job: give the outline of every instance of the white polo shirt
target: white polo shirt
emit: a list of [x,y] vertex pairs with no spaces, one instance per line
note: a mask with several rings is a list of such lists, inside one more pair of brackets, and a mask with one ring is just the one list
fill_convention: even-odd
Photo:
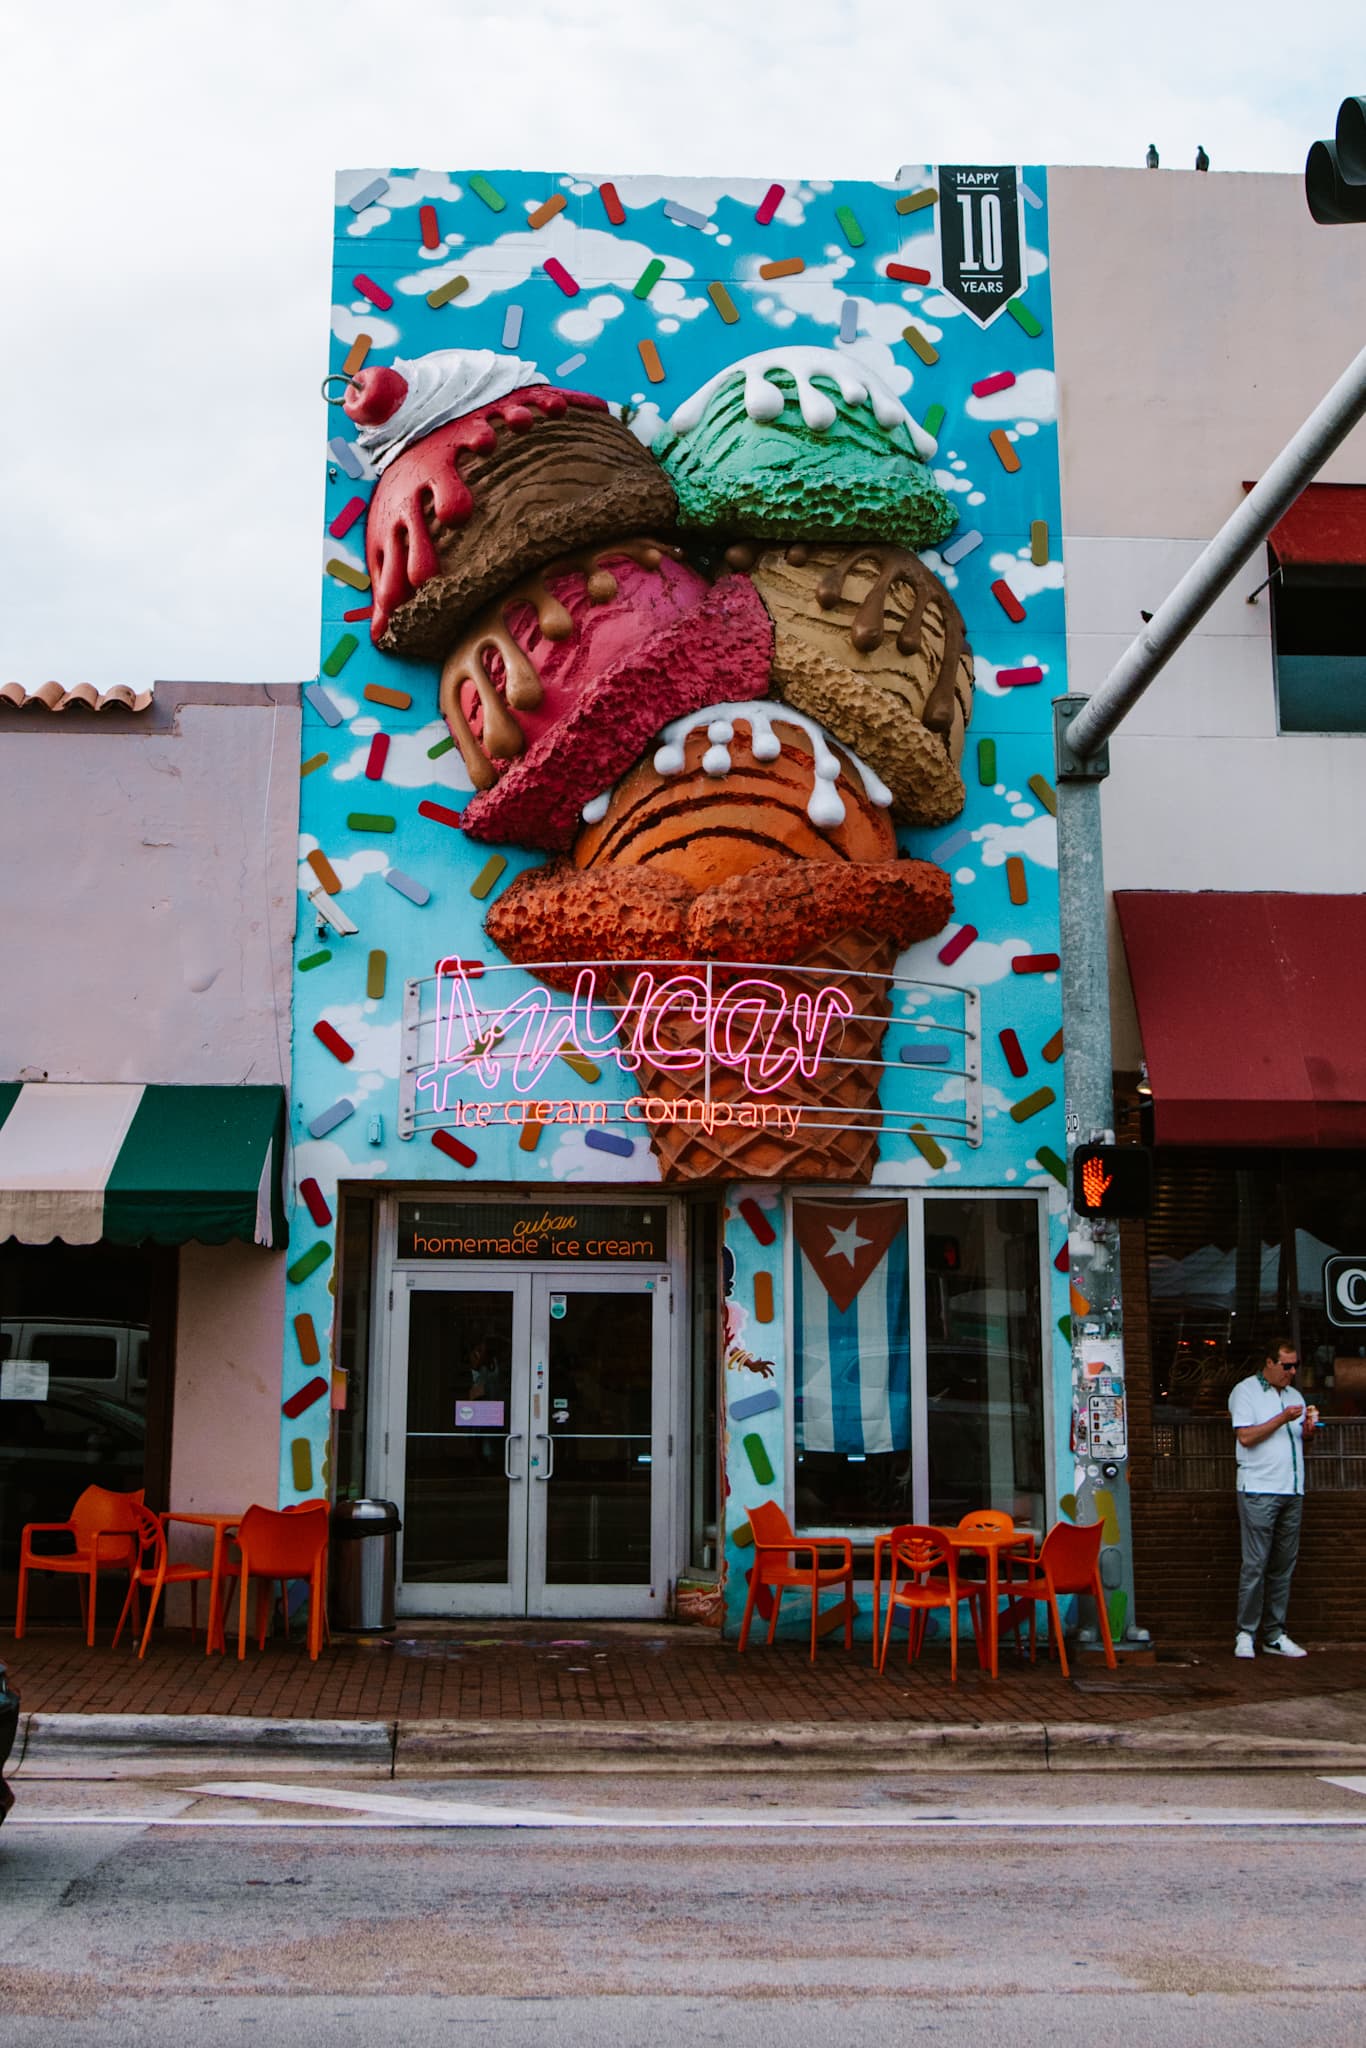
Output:
[[[1238,1491],[1259,1494],[1303,1495],[1303,1419],[1301,1415],[1256,1445],[1248,1447],[1235,1437]],[[1275,1391],[1258,1372],[1240,1381],[1232,1391],[1228,1405],[1234,1431],[1272,1420],[1285,1406],[1302,1405],[1303,1398],[1292,1384]]]

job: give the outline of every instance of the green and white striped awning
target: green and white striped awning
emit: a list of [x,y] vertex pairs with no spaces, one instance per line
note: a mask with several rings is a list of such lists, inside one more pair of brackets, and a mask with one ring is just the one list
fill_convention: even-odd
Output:
[[279,1086],[218,1087],[0,1082],[0,1242],[11,1237],[30,1244],[115,1242],[123,1244],[244,1241],[277,1247],[286,1241],[281,1189],[285,1123],[283,1090]]

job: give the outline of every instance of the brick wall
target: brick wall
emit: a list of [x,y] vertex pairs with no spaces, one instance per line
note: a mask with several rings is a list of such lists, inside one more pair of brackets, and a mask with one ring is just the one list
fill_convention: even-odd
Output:
[[[1239,1557],[1238,1523],[1232,1482],[1225,1492],[1154,1493],[1153,1489],[1152,1374],[1148,1306],[1146,1228],[1141,1223],[1120,1226],[1131,1453],[1130,1472],[1137,1620],[1161,1642],[1233,1637]],[[1366,1598],[1357,1584],[1351,1560],[1366,1551],[1366,1493],[1313,1493],[1312,1452],[1307,1462],[1308,1486],[1299,1558],[1289,1609],[1290,1634],[1305,1641],[1366,1641]]]

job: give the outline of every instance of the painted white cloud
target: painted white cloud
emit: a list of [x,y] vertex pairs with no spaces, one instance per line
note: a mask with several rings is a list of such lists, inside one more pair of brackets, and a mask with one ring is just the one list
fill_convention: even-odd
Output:
[[881,1152],[872,1174],[872,1184],[899,1187],[911,1187],[923,1185],[941,1173],[957,1170],[957,1161],[950,1159],[942,1169],[936,1168],[913,1146],[907,1145],[904,1155],[894,1159],[887,1156],[888,1144],[884,1134]]
[[[613,176],[612,181],[626,211],[647,208],[671,199],[711,219],[722,199],[728,198],[745,207],[756,210],[769,188],[771,180],[738,178],[719,180],[690,177],[659,179],[646,176]],[[787,188],[774,218],[788,225],[803,225],[806,206],[815,196],[814,188],[805,184]],[[576,179],[571,189],[583,193],[597,189],[599,178]]]
[[[553,255],[582,287],[614,285],[629,291],[657,252],[642,243],[596,228],[576,228],[565,211],[540,230],[515,229],[445,265],[399,278],[393,289],[404,296],[424,295],[459,274],[468,276],[468,289],[461,297],[462,309],[481,304],[493,294],[520,288]],[[690,279],[695,275],[693,265],[681,256],[660,251],[665,279]]]
[[376,1177],[388,1171],[383,1157],[359,1150],[364,1137],[363,1122],[359,1117],[345,1127],[348,1131],[360,1125],[357,1138],[358,1154],[354,1159],[335,1139],[305,1139],[294,1147],[292,1158],[295,1182],[312,1177],[326,1194],[332,1192],[339,1181]]
[[366,566],[363,556],[345,543],[323,533],[322,562],[324,570],[331,561],[341,562],[355,570],[366,573]]
[[1011,420],[1051,422],[1057,417],[1057,387],[1054,372],[1036,367],[1018,375],[1014,384],[1006,389],[981,397],[969,395],[964,408],[969,417],[994,421]]
[[[838,332],[846,299],[852,297],[857,308],[858,340],[839,351],[867,364],[899,395],[912,386],[914,374],[905,362],[892,354],[890,344],[901,340],[907,321],[907,307],[898,301],[874,300],[845,291],[842,282],[856,260],[851,252],[833,249],[824,263],[810,264],[802,273],[777,279],[763,279],[757,274],[761,257],[754,257],[751,274],[740,279],[741,286],[754,297],[755,308],[776,325],[790,325],[798,314]],[[933,340],[938,334],[926,327],[927,336]]]
[[[416,731],[392,734],[382,780],[372,785],[377,797],[387,787],[407,789],[436,788],[456,793],[472,792],[473,784],[457,748],[431,760],[427,751],[448,735],[443,721],[437,720]],[[369,739],[365,736],[364,743],[331,770],[334,781],[352,781],[362,776],[369,754]],[[362,720],[352,729],[357,731]]]
[[992,556],[990,565],[994,575],[1007,581],[1011,589],[1021,601],[1042,591],[1063,588],[1064,570],[1061,560],[1053,560],[1038,566],[1031,561],[1029,548],[1025,547],[1016,554],[1001,553]]
[[327,1019],[354,1048],[355,1058],[347,1077],[373,1074],[392,1081],[398,1080],[399,1072],[401,1022],[398,1017],[382,1022],[377,1018],[378,1003],[368,1001],[347,1005],[328,1004]]
[[933,296],[925,299],[917,311],[922,310],[933,317],[945,319],[962,316],[966,310],[954,300],[937,291]]
[[645,1133],[618,1133],[635,1137],[634,1150],[630,1157],[589,1147],[586,1142],[588,1127],[565,1126],[547,1161],[550,1170],[559,1180],[627,1181],[658,1180],[658,1163]]
[[[388,854],[366,849],[351,855],[336,857],[328,855],[343,891],[354,886],[371,874],[382,874],[392,863]],[[319,887],[318,878],[311,867],[301,858],[299,869],[299,889],[306,894]],[[301,856],[316,849],[319,843],[309,835],[302,835],[300,845]]]
[[361,171],[349,170],[338,172],[336,180],[336,203],[341,206],[349,205],[351,199],[380,177],[386,178],[388,188],[373,205],[366,208],[349,227],[349,233],[364,233],[387,222],[393,209],[409,208],[424,202],[457,201],[463,196],[463,188],[445,173],[418,170],[409,175],[395,175],[387,171],[375,169]]
[[666,277],[655,286],[650,296],[650,307],[662,323],[664,317],[675,319],[694,319],[709,306],[707,297],[690,297],[681,283]]
[[898,957],[896,975],[933,981],[950,980],[958,984],[983,986],[1001,980],[1010,972],[1013,959],[1032,950],[1027,941],[1012,938],[997,942],[975,939],[948,969],[938,960],[938,952],[961,927],[961,922],[955,922],[937,935],[909,949]]
[[[331,330],[334,336],[349,347],[363,331],[369,336],[374,347],[380,349],[389,348],[398,342],[400,331],[396,325],[381,318],[370,307],[362,317],[346,306],[334,304],[331,310]],[[343,395],[338,387],[334,395]]]
[[935,480],[945,492],[968,494],[974,490],[973,479],[950,469],[936,469],[933,473]]
[[554,322],[556,331],[567,340],[577,343],[591,343],[599,338],[607,322],[619,316],[624,310],[624,302],[616,293],[597,294],[583,306],[576,302]]
[[[979,654],[974,654],[974,672],[976,689],[994,697],[1001,698],[1013,695],[1017,686],[1000,686],[996,679],[1001,668],[1040,667],[1044,672],[1043,683],[1033,686],[1047,695],[1050,664],[1040,660],[1031,652],[1023,652],[1006,663],[995,664]],[[1010,580],[1014,588],[1013,575]]]
[[1000,867],[1009,857],[1018,856],[1043,868],[1056,870],[1058,864],[1056,820],[1048,813],[1041,813],[1026,823],[1012,825],[990,822],[976,829],[972,836],[981,846],[981,857],[984,867]]

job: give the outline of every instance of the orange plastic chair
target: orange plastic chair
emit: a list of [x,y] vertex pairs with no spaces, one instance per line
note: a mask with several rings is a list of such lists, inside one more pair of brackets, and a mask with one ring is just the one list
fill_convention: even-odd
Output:
[[134,1613],[134,1632],[138,1625],[137,1607],[139,1587],[151,1588],[150,1605],[138,1652],[139,1661],[145,1656],[158,1605],[166,1584],[188,1584],[190,1588],[192,1642],[197,1631],[197,1590],[199,1582],[210,1582],[213,1575],[210,1567],[183,1563],[170,1564],[165,1528],[160,1518],[144,1506],[135,1507],[139,1559],[130,1575],[129,1589],[113,1640],[116,1648],[131,1607]]
[[1107,1666],[1114,1670],[1116,1662],[1098,1561],[1103,1533],[1099,1522],[1081,1527],[1062,1521],[1049,1530],[1036,1558],[1024,1560],[1022,1576],[1013,1578],[1008,1589],[1012,1599],[1011,1616],[1028,1606],[1031,1662],[1035,1659],[1037,1605],[1046,1601],[1051,1619],[1051,1641],[1056,1644],[1062,1675],[1067,1678],[1069,1671],[1057,1597],[1067,1594],[1089,1594],[1095,1599]]
[[[98,1580],[101,1571],[120,1570],[133,1574],[138,1558],[136,1511],[142,1507],[145,1491],[119,1492],[92,1485],[81,1493],[66,1523],[29,1524],[22,1527],[14,1638],[21,1639],[25,1631],[29,1572],[34,1571],[77,1576],[88,1648],[94,1645]],[[36,1534],[65,1534],[73,1539],[74,1550],[52,1554],[33,1550],[32,1537]]]
[[982,1590],[978,1581],[960,1581],[955,1551],[940,1531],[927,1525],[903,1525],[890,1532],[891,1579],[878,1670],[883,1672],[890,1642],[893,1613],[899,1607],[909,1611],[908,1664],[919,1654],[930,1611],[945,1608],[949,1614],[951,1678],[956,1683],[958,1654],[958,1609],[961,1598],[969,1599],[980,1653],[983,1639]]
[[[775,1638],[783,1593],[788,1590],[806,1591],[811,1601],[811,1661],[816,1661],[820,1594],[827,1586],[843,1586],[844,1646],[851,1649],[854,1607],[852,1543],[848,1538],[797,1539],[783,1510],[775,1503],[761,1503],[750,1511],[749,1519],[754,1538],[755,1554],[738,1645],[739,1652],[746,1650],[753,1612],[761,1586],[773,1593],[773,1610],[767,1637],[770,1646]],[[836,1567],[820,1565],[821,1553],[838,1553],[842,1562]],[[793,1565],[787,1561],[796,1554],[810,1555],[810,1566]]]
[[287,1581],[302,1579],[310,1583],[308,1643],[310,1659],[317,1661],[326,1625],[324,1606],[325,1568],[329,1523],[326,1503],[319,1500],[278,1511],[254,1504],[244,1513],[234,1541],[240,1559],[222,1565],[224,1579],[240,1581],[238,1641],[239,1660],[245,1658],[247,1631],[247,1597],[250,1578],[257,1577],[257,1648],[263,1648],[270,1614],[270,1581],[279,1581],[288,1634],[288,1607],[284,1597]]

